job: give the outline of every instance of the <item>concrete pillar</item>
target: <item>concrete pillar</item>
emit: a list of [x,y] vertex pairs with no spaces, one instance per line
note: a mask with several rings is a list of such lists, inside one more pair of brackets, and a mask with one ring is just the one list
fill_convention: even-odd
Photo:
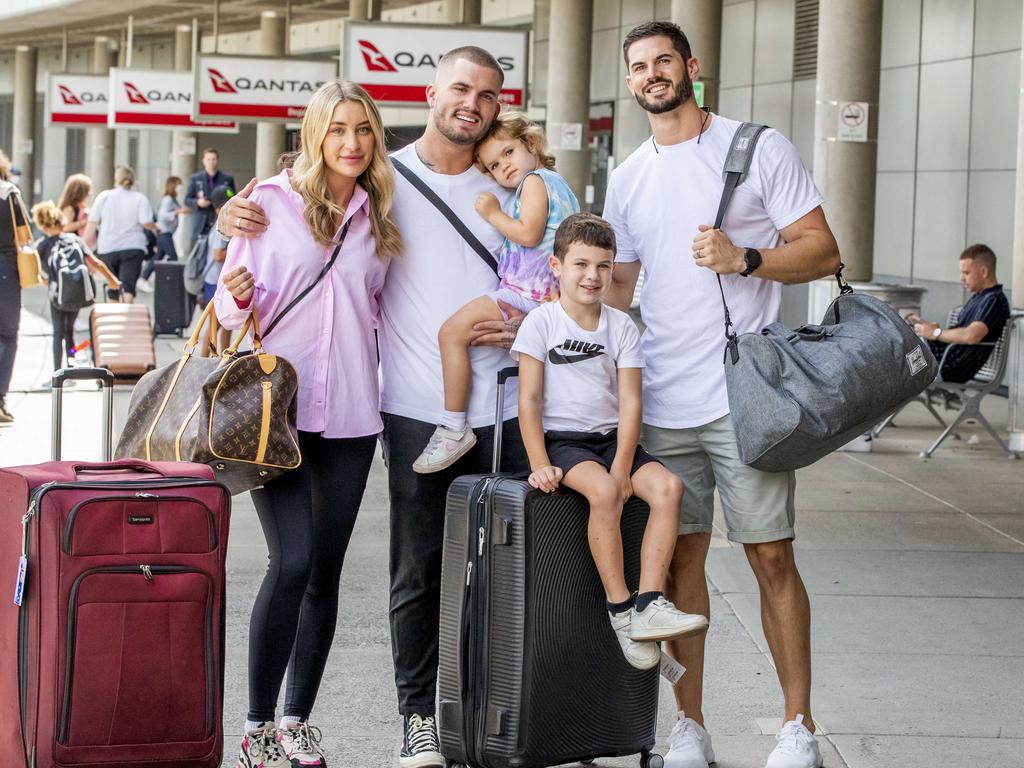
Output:
[[449,24],[479,24],[481,20],[481,0],[446,0],[445,9],[445,21]]
[[[591,164],[589,146],[589,117],[593,3],[588,0],[550,0],[550,29],[558,31],[558,44],[548,46],[547,111],[546,121],[548,138],[557,160],[557,170],[568,182],[583,206],[585,188],[591,181]],[[562,147],[578,132],[579,148]]]
[[15,52],[13,109],[13,142],[11,160],[13,166],[21,172],[20,185],[25,201],[31,201],[34,197],[35,164],[34,160],[37,149],[34,145],[35,125],[37,49],[33,47],[18,45]]
[[[276,174],[276,160],[286,149],[286,131],[284,123],[259,122],[257,126],[256,155],[256,177],[261,180]],[[260,34],[260,51],[262,55],[274,57],[284,56],[287,30],[285,17],[273,11],[265,11],[261,13]]]
[[349,7],[349,18],[354,21],[366,21],[370,19],[370,0],[350,0]]
[[[92,179],[94,195],[103,190],[112,187],[113,183],[115,136],[115,131],[107,128],[89,128],[87,134],[89,149],[86,172]],[[106,37],[96,37],[94,41],[93,62],[93,74],[107,74],[116,60],[117,52],[110,49],[110,40]]]
[[[850,281],[870,281],[873,276],[873,253],[878,111],[882,17],[882,0],[822,0],[820,4],[815,122],[814,178],[825,199],[825,210],[846,266],[845,275]],[[840,105],[850,101],[868,102],[868,142],[837,141]]]
[[[1019,93],[1018,115],[1017,154],[1014,219],[1014,231],[1010,298],[1013,306],[1019,310],[1024,307],[1024,121],[1024,86]],[[1016,451],[1024,451],[1024,318],[1018,324],[1012,337],[1008,373],[1006,378],[1009,388],[1009,411],[1008,428],[1010,449]],[[1024,84],[1024,58],[1022,58],[1020,83]]]
[[[173,159],[172,166],[172,173],[187,181],[188,176],[196,170],[196,149],[197,134],[192,131],[174,131],[172,146]],[[175,31],[174,45],[175,61],[175,69],[181,71],[192,71],[192,28],[187,25],[179,25]]]
[[698,80],[704,84],[704,105],[717,112],[719,87],[722,15],[722,0],[672,0],[671,11],[671,20],[679,25],[688,38],[692,54],[701,62],[701,70]]

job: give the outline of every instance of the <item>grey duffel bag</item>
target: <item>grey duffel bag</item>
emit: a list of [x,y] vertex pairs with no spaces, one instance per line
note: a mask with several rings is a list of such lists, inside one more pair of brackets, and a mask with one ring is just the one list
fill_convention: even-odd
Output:
[[[727,343],[725,359],[728,400],[742,462],[767,473],[793,470],[809,465],[858,436],[924,390],[934,380],[939,368],[929,348],[891,306],[871,296],[855,293],[842,278],[842,264],[836,276],[841,292],[827,310],[821,324],[792,330],[776,322],[757,333],[734,334],[720,277]],[[746,173],[763,126],[746,123],[736,132],[723,169],[726,182],[714,227],[720,228],[731,195]]]
[[780,323],[770,324],[759,333],[740,334],[728,343],[726,358],[727,389],[741,461],[757,469],[770,472],[793,470],[810,464],[857,437],[925,389],[937,375],[938,364],[928,347],[890,306],[874,297],[847,291],[836,298],[828,308],[820,325],[791,330]]

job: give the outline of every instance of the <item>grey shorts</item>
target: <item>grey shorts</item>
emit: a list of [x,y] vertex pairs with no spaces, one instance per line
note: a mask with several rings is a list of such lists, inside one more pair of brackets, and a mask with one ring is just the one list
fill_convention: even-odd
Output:
[[740,461],[731,416],[727,415],[700,427],[672,429],[644,425],[641,438],[645,448],[684,481],[685,488],[680,507],[680,534],[711,532],[714,517],[713,504],[714,489],[718,488],[729,539],[739,543],[761,543],[794,538],[794,510],[795,472],[765,473],[747,466]]

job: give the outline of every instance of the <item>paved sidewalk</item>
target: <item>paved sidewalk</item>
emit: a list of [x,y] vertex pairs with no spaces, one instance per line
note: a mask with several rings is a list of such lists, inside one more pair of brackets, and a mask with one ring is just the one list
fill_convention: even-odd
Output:
[[[971,426],[925,462],[917,454],[935,435],[924,409],[912,406],[868,453],[838,453],[799,473],[796,553],[813,606],[814,704],[826,766],[833,768],[1024,768],[1024,462],[1010,462],[985,434]],[[387,613],[387,494],[383,466],[376,462],[342,576],[342,614],[314,722],[323,729],[330,765],[342,768],[396,766],[400,727],[393,687]],[[742,551],[716,532],[707,570],[713,593],[706,680],[706,716],[721,768],[762,768],[779,724],[781,697],[759,625],[758,594]],[[235,497],[230,545],[225,765],[233,765],[245,713],[247,616],[265,567],[266,549],[248,496]],[[45,297],[26,294],[24,320],[10,403],[17,422],[0,428],[0,465],[45,461],[49,453],[50,395],[36,388],[50,374],[48,323],[35,315],[45,309]],[[100,395],[80,386],[66,395],[65,457],[99,458]],[[659,738],[663,747],[674,713],[669,689],[663,684]],[[1006,422],[1006,400],[990,399],[984,411],[1000,429]],[[165,363],[179,355],[181,339],[160,338],[158,355]],[[115,430],[122,425],[130,390],[124,386],[116,395]],[[597,760],[600,766],[636,766],[637,759]]]

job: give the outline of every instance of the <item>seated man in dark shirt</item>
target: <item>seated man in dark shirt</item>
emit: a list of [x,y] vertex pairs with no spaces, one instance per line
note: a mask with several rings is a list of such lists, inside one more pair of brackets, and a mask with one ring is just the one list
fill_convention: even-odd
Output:
[[940,360],[947,347],[955,345],[949,352],[940,371],[941,380],[957,383],[969,381],[984,365],[992,351],[993,346],[975,346],[984,343],[993,343],[998,340],[1010,315],[1009,303],[996,276],[996,255],[987,245],[975,244],[966,248],[960,256],[960,279],[965,288],[973,294],[963,307],[955,327],[945,328],[915,316],[907,317],[908,321],[913,323],[915,332],[928,342],[936,359]]

